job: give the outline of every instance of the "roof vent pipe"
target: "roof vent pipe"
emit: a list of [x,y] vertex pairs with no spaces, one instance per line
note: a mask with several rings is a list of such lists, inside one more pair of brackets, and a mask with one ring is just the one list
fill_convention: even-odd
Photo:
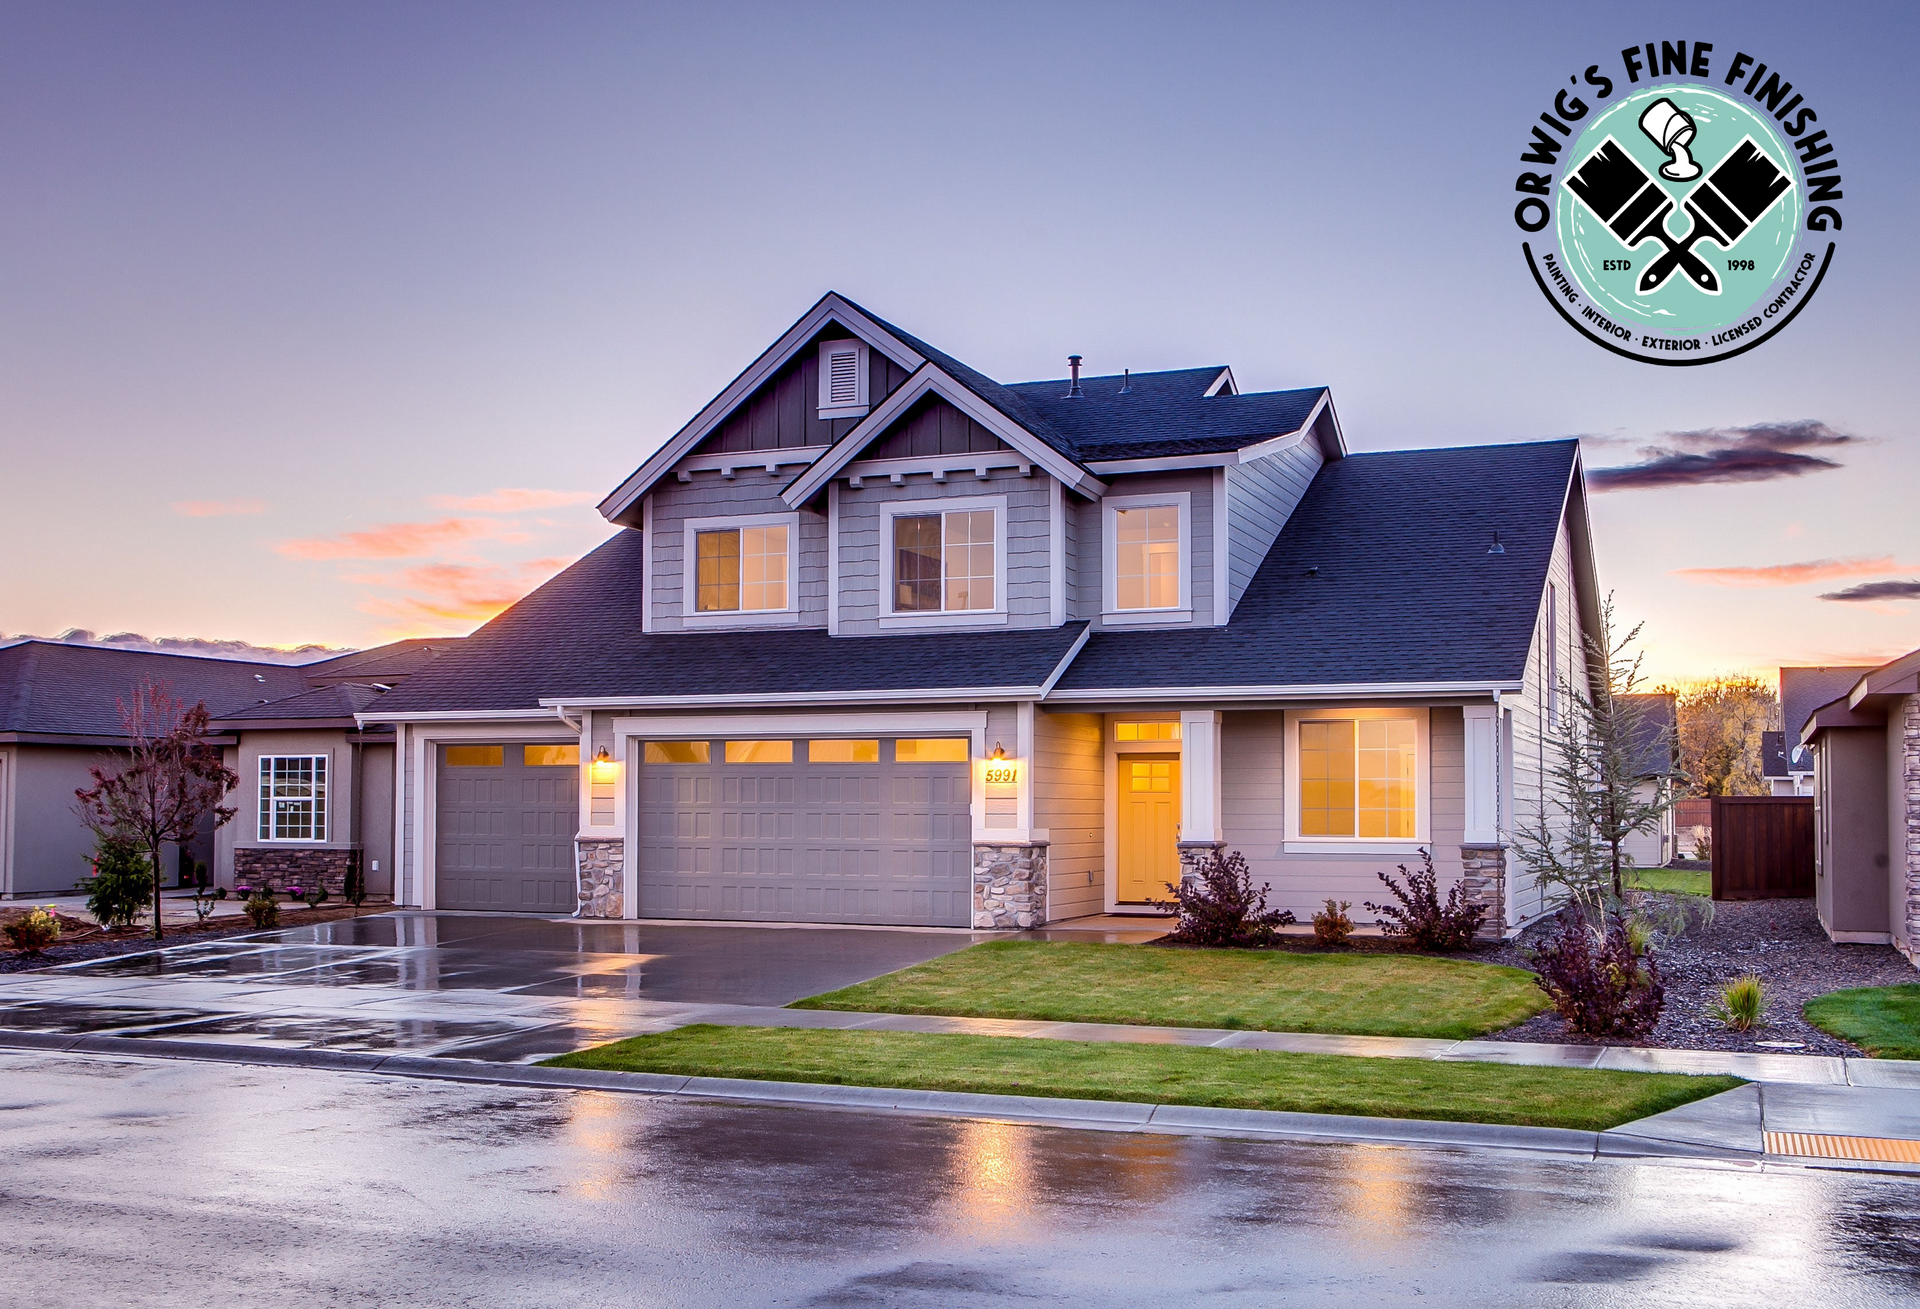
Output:
[[1504,546],[1501,542],[1499,533],[1496,530],[1493,534],[1493,541],[1487,552],[1490,555],[1504,554],[1505,550]]
[[1130,377],[1130,369],[1123,369],[1123,384],[1118,394],[1128,394],[1131,392]]
[[1078,354],[1073,354],[1068,357],[1071,377],[1070,388],[1066,398],[1085,398],[1080,383],[1080,371],[1082,360],[1082,356]]

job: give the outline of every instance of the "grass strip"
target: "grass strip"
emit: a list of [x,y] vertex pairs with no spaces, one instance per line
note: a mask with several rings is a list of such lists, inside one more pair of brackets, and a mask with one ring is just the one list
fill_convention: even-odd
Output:
[[1808,1021],[1826,1032],[1856,1044],[1874,1057],[1920,1061],[1920,984],[1905,984],[1896,986],[1839,990],[1806,1001],[1802,1011]]
[[996,1094],[1007,1094],[1602,1130],[1736,1087],[1740,1078],[1537,1067],[1028,1038],[695,1025],[660,1034],[637,1037],[547,1060],[550,1065],[575,1068]]
[[1711,897],[1711,869],[1635,868],[1627,874],[1627,885],[1639,889],[1664,893],[1682,894]]
[[1419,955],[1180,949],[1159,946],[1001,940],[984,943],[890,974],[795,1003],[795,1008],[1322,1033],[1467,1039],[1512,1026],[1550,1007],[1529,972],[1522,969]]

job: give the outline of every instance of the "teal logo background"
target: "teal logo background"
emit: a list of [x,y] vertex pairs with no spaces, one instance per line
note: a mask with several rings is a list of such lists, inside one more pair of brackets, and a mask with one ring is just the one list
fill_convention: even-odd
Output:
[[[1745,321],[1767,300],[1795,257],[1804,204],[1792,154],[1772,120],[1731,97],[1702,86],[1672,83],[1643,88],[1594,118],[1570,146],[1555,200],[1555,224],[1567,270],[1598,307],[1617,323],[1676,337],[1704,334]],[[1678,269],[1653,291],[1642,293],[1636,285],[1646,269],[1666,248],[1655,238],[1629,248],[1567,184],[1567,179],[1609,138],[1637,162],[1673,203],[1661,226],[1677,242],[1690,235],[1694,223],[1685,202],[1694,189],[1707,184],[1717,166],[1749,137],[1793,184],[1728,249],[1707,234],[1696,239],[1690,250],[1710,267],[1720,285],[1710,293]],[[1641,116],[1654,102],[1666,99],[1692,119],[1697,132],[1685,149],[1702,171],[1698,177],[1675,182],[1660,173],[1670,157],[1640,126]]]

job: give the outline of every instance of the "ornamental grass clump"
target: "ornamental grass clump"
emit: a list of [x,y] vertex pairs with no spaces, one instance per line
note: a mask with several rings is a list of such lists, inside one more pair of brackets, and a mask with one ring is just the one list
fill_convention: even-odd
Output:
[[5,925],[4,932],[13,946],[24,954],[37,955],[60,938],[60,926],[54,906],[34,907],[29,913]]
[[1410,872],[1405,864],[1397,866],[1406,883],[1405,889],[1384,871],[1376,874],[1399,903],[1387,906],[1366,901],[1364,908],[1382,916],[1375,921],[1387,937],[1421,951],[1454,952],[1469,949],[1487,916],[1487,909],[1467,900],[1459,883],[1451,887],[1443,904],[1437,890],[1438,876],[1429,849],[1421,848],[1422,869]]
[[1325,947],[1340,947],[1346,944],[1355,924],[1345,911],[1351,909],[1351,902],[1327,898],[1323,910],[1314,914],[1312,924],[1316,943]]
[[1174,911],[1178,916],[1176,929],[1164,939],[1181,944],[1220,947],[1254,947],[1273,943],[1277,928],[1297,921],[1290,911],[1267,908],[1268,883],[1254,888],[1245,858],[1237,851],[1222,853],[1215,851],[1199,864],[1196,876],[1168,886],[1175,896],[1172,901],[1151,901],[1156,907]]
[[1556,917],[1554,934],[1528,956],[1536,971],[1536,980],[1572,1032],[1593,1037],[1635,1037],[1644,1035],[1656,1025],[1664,1002],[1664,988],[1652,949],[1636,955],[1626,923],[1617,912],[1592,911],[1577,904],[1563,908]]
[[244,904],[244,909],[255,930],[267,930],[279,926],[279,907],[269,888],[262,887],[253,889]]
[[1758,975],[1749,973],[1724,983],[1708,1008],[1709,1017],[1730,1030],[1744,1032],[1763,1025],[1769,998],[1764,982]]

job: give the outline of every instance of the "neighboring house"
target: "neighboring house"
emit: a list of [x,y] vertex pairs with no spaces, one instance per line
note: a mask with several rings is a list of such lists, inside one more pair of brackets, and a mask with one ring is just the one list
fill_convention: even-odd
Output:
[[1799,732],[1800,741],[1812,749],[1815,769],[1816,857],[1815,897],[1821,923],[1836,942],[1890,942],[1920,964],[1920,649],[1875,668],[1865,669],[1845,690],[1810,712]]
[[1621,697],[1640,712],[1633,743],[1633,763],[1637,799],[1644,803],[1662,802],[1667,805],[1655,829],[1632,834],[1622,845],[1638,867],[1663,867],[1679,855],[1673,792],[1679,774],[1676,696],[1668,691]]
[[338,892],[349,858],[366,858],[369,892],[383,895],[390,886],[392,730],[361,729],[353,718],[391,686],[456,642],[416,639],[301,666],[32,640],[0,647],[0,896],[19,897],[70,891],[88,872],[95,839],[79,820],[74,792],[91,784],[88,769],[126,746],[120,708],[143,679],[164,685],[186,703],[205,702],[214,718],[210,740],[240,777],[234,821],[216,830],[209,821],[197,839],[162,856],[170,885],[201,862],[220,885],[266,880],[282,886],[321,877]]
[[1795,741],[1790,742],[1785,730],[1762,732],[1762,779],[1769,796],[1808,796],[1813,794],[1813,767],[1811,750]]
[[397,899],[412,906],[635,917],[1012,927],[1106,911],[1146,913],[1193,862],[1220,847],[1240,851],[1279,905],[1304,916],[1330,896],[1358,902],[1382,894],[1375,874],[1431,850],[1446,881],[1462,879],[1507,931],[1543,912],[1543,893],[1506,854],[1506,832],[1540,803],[1543,719],[1559,714],[1560,679],[1580,676],[1596,591],[1576,441],[1350,455],[1326,388],[1242,395],[1226,366],[1088,378],[1002,385],[836,295],[827,295],[601,503],[615,536],[357,717],[399,731]]
[[1801,730],[1814,710],[1847,692],[1859,678],[1874,670],[1869,666],[1779,667],[1778,676],[1783,732],[1763,735],[1763,778],[1769,795],[1810,796],[1815,794],[1813,754],[1801,740]]

